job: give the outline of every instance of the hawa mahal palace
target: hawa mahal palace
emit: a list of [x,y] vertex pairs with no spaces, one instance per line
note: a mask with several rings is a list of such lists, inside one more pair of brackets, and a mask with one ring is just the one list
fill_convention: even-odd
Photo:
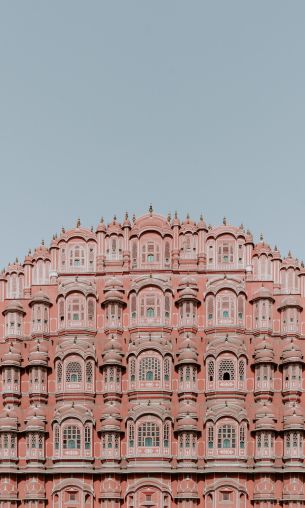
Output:
[[305,506],[304,428],[305,266],[289,254],[285,257],[262,240],[255,244],[250,231],[226,223],[216,227],[207,226],[202,216],[199,221],[159,216],[151,208],[146,215],[119,223],[116,218],[107,226],[101,219],[96,230],[83,228],[78,220],[75,228],[54,236],[48,248],[43,242],[21,262],[10,264],[0,275],[0,374],[1,392],[0,425],[0,508],[299,508]]

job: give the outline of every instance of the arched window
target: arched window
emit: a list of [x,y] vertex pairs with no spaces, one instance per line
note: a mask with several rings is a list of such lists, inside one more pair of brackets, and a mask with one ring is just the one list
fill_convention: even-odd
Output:
[[160,361],[158,358],[154,357],[145,357],[140,360],[139,369],[139,377],[140,381],[160,381],[161,377],[161,370]]
[[207,323],[207,326],[211,326],[213,324],[214,320],[214,297],[211,295],[207,297],[206,304],[206,309],[207,315],[206,319]]
[[136,239],[132,241],[131,249],[132,257],[132,268],[136,268],[137,266],[138,250],[137,245],[137,241]]
[[232,425],[226,424],[224,425],[218,429],[218,448],[236,448],[236,433],[235,429]]
[[160,309],[161,305],[160,296],[158,293],[149,292],[145,292],[140,296],[141,321],[146,321],[150,322],[155,320],[155,318],[158,323],[160,320]]
[[128,444],[130,448],[133,448],[134,446],[134,437],[135,433],[134,428],[134,424],[133,422],[129,422],[128,433]]
[[62,325],[63,325],[65,318],[64,304],[64,300],[62,299],[60,299],[59,304],[59,324]]
[[75,296],[73,297],[68,299],[68,321],[74,323],[83,322],[85,317],[84,297],[79,296]]
[[94,266],[95,254],[95,250],[93,246],[90,246],[89,249],[89,269],[90,271],[94,271]]
[[112,260],[118,260],[122,258],[122,249],[123,237],[119,235],[118,237],[116,234],[112,234],[106,241],[107,246],[107,250],[106,255],[107,253],[107,259]]
[[237,301],[237,315],[239,324],[243,324],[244,318],[244,297],[243,295],[239,295]]
[[236,295],[229,291],[221,291],[217,296],[217,316],[218,324],[222,325],[223,324],[233,324],[235,321],[235,307]]
[[208,447],[209,449],[213,449],[214,447],[214,429],[213,424],[209,424],[207,428],[208,434]]
[[86,366],[86,383],[91,384],[93,383],[93,365],[92,361],[87,361]]
[[62,364],[59,360],[57,363],[57,383],[60,384],[61,384],[62,380]]
[[88,321],[90,325],[93,325],[95,320],[95,301],[93,298],[89,298],[88,303]]
[[160,426],[153,422],[145,422],[138,427],[138,447],[160,447]]
[[164,426],[163,437],[163,444],[165,448],[169,448],[170,436],[170,423],[168,422],[166,422]]
[[171,362],[169,357],[166,357],[164,360],[164,381],[166,382],[170,381],[170,368]]
[[170,296],[169,294],[165,294],[164,300],[165,310],[165,318],[167,321],[170,317]]
[[84,269],[85,267],[85,252],[83,247],[79,245],[76,245],[70,248],[69,265],[70,269]]
[[129,361],[129,369],[130,381],[131,383],[135,382],[136,363],[136,361],[134,357],[131,357]]
[[164,260],[165,266],[169,266],[170,264],[170,243],[169,241],[165,241],[164,248]]
[[214,254],[214,241],[212,244],[211,241],[208,241],[207,246],[207,261],[210,266],[214,264],[215,263]]
[[219,364],[218,377],[219,380],[223,380],[227,381],[236,379],[235,378],[235,369],[233,360],[226,359],[222,360],[221,360]]
[[57,423],[54,427],[54,445],[55,451],[60,449],[60,430],[58,425]]
[[80,430],[77,426],[73,425],[68,425],[70,426],[65,427],[63,433],[63,449],[75,449],[79,450],[81,446],[81,437]]
[[133,321],[136,320],[137,314],[137,306],[136,295],[134,294],[132,294],[130,298],[131,317],[131,318]]
[[148,241],[148,242],[142,245],[142,255],[141,257],[142,265],[147,265],[160,264],[160,245],[157,243],[153,241]]
[[239,362],[239,381],[243,382],[245,379],[245,368],[246,370],[245,360],[241,359]]
[[208,365],[208,380],[209,382],[213,382],[214,380],[214,375],[215,371],[214,366],[214,362],[213,360],[209,360]]
[[84,437],[85,449],[88,450],[91,448],[91,427],[88,425],[86,425],[84,431]]
[[196,256],[195,239],[195,238],[191,232],[188,232],[181,236],[181,257],[187,259],[193,258]]
[[75,361],[72,361],[67,364],[66,371],[66,381],[70,383],[77,383],[82,381],[82,369],[80,363]]
[[244,449],[245,447],[245,426],[243,425],[241,425],[240,430],[240,445],[239,443],[240,449]]
[[234,241],[219,241],[218,244],[218,264],[221,265],[228,264],[232,264],[234,261]]

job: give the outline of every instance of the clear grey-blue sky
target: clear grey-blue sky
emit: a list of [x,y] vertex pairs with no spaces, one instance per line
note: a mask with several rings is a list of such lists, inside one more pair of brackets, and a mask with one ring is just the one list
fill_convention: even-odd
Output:
[[80,215],[83,225],[96,225],[101,214],[109,221],[115,212],[120,219],[126,210],[140,214],[152,203],[156,211],[164,213],[177,209],[182,218],[188,211],[197,220],[201,210],[210,224],[220,223],[225,214],[232,223],[243,223],[257,235],[262,231],[271,244],[277,243],[285,255],[290,247],[297,257],[305,257],[304,228],[305,138],[305,1],[274,0],[238,1],[234,0],[192,1],[166,0],[82,1],[72,0],[43,2],[28,0],[24,2],[1,1],[0,6],[0,157],[1,176],[0,225],[1,236],[0,266],[23,255],[43,238],[47,243],[63,224],[69,228]]

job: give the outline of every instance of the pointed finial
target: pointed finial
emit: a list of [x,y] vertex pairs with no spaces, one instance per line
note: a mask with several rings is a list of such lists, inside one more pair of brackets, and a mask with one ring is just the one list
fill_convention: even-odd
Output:
[[31,249],[28,250],[28,255],[31,255]]
[[116,214],[114,214],[113,218],[113,222],[116,222],[117,218]]
[[227,220],[225,216],[223,219],[223,225],[227,225]]
[[186,217],[188,221],[190,218],[190,214],[188,212]]
[[262,232],[260,235],[260,241],[262,242],[264,239]]
[[132,220],[134,224],[136,220],[136,218],[135,213],[133,213],[133,215]]
[[65,233],[65,229],[63,225],[62,228],[62,233]]
[[171,214],[172,213],[168,212],[167,219],[168,222],[172,221],[171,220]]
[[92,225],[90,229],[92,233],[94,230],[93,226]]
[[200,221],[203,221],[203,215],[201,212],[200,217]]
[[15,262],[18,263],[19,261],[17,256]]
[[277,245],[275,245],[274,250],[277,251],[278,251],[278,249]]
[[290,259],[292,256],[291,252],[289,249],[288,256]]
[[104,219],[102,215],[101,217],[100,222],[102,225],[104,223]]
[[153,213],[153,209],[152,204],[150,204],[149,209],[149,213],[152,214]]
[[41,244],[43,247],[44,245],[44,239],[42,239]]
[[176,220],[177,218],[178,220],[178,213],[176,209],[174,216]]
[[244,226],[243,223],[241,223],[240,228],[242,230],[244,230]]
[[125,220],[128,220],[128,213],[126,210],[125,215]]
[[81,224],[80,218],[77,219],[76,227],[79,228]]

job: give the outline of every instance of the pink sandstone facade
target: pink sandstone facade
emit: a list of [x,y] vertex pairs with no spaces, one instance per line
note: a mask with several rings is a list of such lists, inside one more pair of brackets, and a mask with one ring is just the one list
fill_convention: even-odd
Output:
[[250,231],[224,223],[217,227],[207,226],[202,218],[198,222],[160,217],[151,208],[148,214],[119,224],[116,219],[106,227],[101,220],[95,232],[80,225],[53,238],[49,248],[42,244],[21,263],[10,264],[0,275],[0,329],[1,389],[0,436],[0,508],[269,508],[305,506],[304,430],[305,272],[303,265],[289,254],[285,259],[262,240],[254,245]]

